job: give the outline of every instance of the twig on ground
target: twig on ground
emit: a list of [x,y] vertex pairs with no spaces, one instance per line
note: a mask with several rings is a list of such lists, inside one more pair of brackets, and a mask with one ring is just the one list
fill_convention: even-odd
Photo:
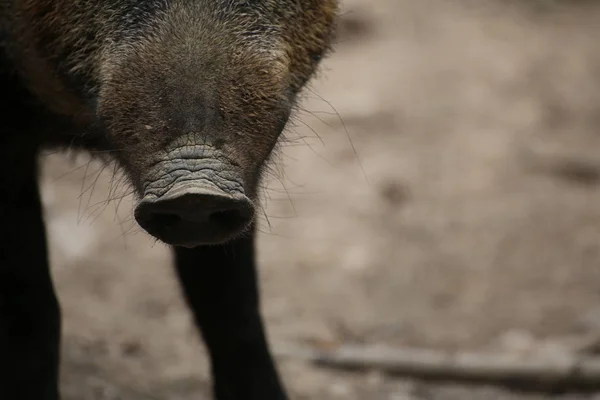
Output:
[[551,357],[531,356],[527,358],[503,354],[486,354],[470,352],[449,352],[412,348],[394,348],[379,346],[342,345],[319,349],[314,347],[287,344],[275,347],[275,353],[282,357],[299,358],[323,366],[342,369],[379,370],[386,373],[424,379],[462,381],[513,386],[518,386],[524,389],[547,390],[564,390],[568,389],[587,390],[600,387],[600,357],[588,357],[577,354]]

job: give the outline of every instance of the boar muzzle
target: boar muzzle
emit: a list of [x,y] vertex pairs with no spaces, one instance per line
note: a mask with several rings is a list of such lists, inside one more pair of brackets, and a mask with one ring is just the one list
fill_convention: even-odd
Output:
[[[211,162],[207,160],[191,163],[187,160],[185,169],[178,168],[178,162],[168,162],[170,173],[163,173],[161,179],[153,180],[147,187],[142,199],[135,209],[134,215],[139,225],[151,235],[169,245],[188,247],[223,243],[243,233],[252,223],[254,216],[254,204],[244,193],[242,184],[237,179],[223,179],[223,175],[232,175],[224,173],[215,173],[215,166],[206,168]],[[196,168],[191,164],[197,164]]]
[[142,200],[135,209],[135,217],[139,225],[150,234],[168,244],[189,247],[193,247],[205,244],[218,244],[236,236],[245,230],[253,218],[253,205],[247,197],[234,197],[223,192],[201,186],[192,182],[176,186],[161,198],[147,198]]

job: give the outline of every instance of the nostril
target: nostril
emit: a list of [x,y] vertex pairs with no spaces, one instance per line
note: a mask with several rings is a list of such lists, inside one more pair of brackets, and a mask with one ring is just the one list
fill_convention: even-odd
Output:
[[170,228],[176,225],[182,221],[182,219],[180,215],[172,213],[155,213],[152,217],[152,223],[156,226],[161,226],[165,228]]
[[229,228],[233,228],[245,223],[247,219],[240,210],[236,209],[231,209],[227,210],[220,210],[213,213],[209,215],[209,219],[212,223],[217,224],[221,226]]

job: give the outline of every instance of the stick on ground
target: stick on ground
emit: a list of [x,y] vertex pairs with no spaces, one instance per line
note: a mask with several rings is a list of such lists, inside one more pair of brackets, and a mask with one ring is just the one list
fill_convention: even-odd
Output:
[[538,390],[587,390],[600,387],[600,358],[575,355],[560,357],[517,357],[513,355],[464,352],[455,353],[413,348],[394,348],[378,346],[343,345],[324,350],[309,347],[289,344],[275,347],[276,354],[283,357],[300,358],[318,365],[340,369],[379,370],[386,373],[424,379],[464,381],[477,383],[498,384]]

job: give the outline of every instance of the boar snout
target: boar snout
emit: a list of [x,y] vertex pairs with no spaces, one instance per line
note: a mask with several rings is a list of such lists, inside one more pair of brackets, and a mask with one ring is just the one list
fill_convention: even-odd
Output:
[[134,214],[139,225],[151,235],[167,244],[186,247],[224,243],[243,233],[252,223],[254,216],[254,204],[244,193],[242,179],[234,179],[238,175],[232,169],[232,165],[226,165],[218,159],[172,159],[158,164],[158,168],[162,173],[150,173],[156,179],[147,179],[142,199],[136,207]]
[[222,191],[202,186],[195,182],[188,182],[176,186],[162,197],[155,198],[151,197],[143,199],[135,209],[135,217],[139,225],[153,236],[168,244],[186,247],[193,247],[201,245],[222,243],[238,235],[246,229],[253,219],[254,212],[252,202],[245,196],[232,196]]

